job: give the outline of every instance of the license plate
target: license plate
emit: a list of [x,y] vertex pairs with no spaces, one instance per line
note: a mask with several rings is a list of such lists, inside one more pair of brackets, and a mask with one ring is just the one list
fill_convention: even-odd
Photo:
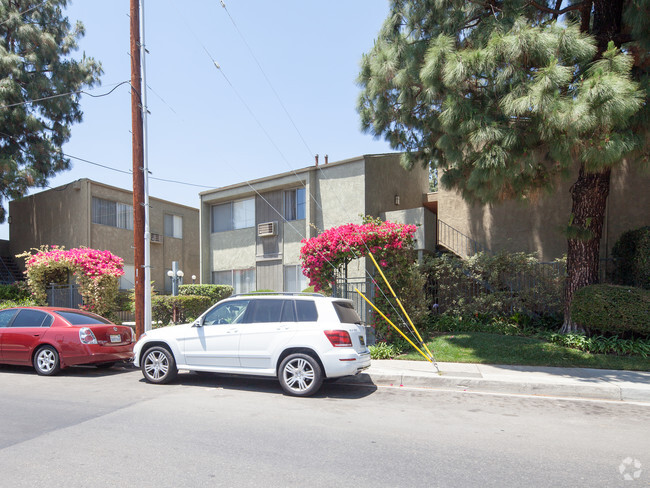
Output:
[[117,343],[121,342],[121,336],[118,334],[112,334],[108,337],[110,337],[110,342],[113,343]]
[[363,336],[359,336],[360,344],[363,346],[365,346],[365,341]]

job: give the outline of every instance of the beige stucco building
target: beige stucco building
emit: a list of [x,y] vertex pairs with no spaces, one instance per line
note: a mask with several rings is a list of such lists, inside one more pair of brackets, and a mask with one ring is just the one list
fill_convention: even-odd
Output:
[[[132,192],[87,179],[81,179],[71,183],[9,202],[10,234],[10,251],[14,256],[32,248],[37,248],[42,245],[58,245],[66,248],[85,247],[107,250],[124,259],[125,274],[121,281],[121,288],[133,288],[134,279],[133,226],[133,201]],[[150,202],[151,258],[151,278],[157,291],[162,293],[171,291],[171,282],[167,274],[174,261],[178,261],[180,269],[184,271],[186,283],[191,282],[191,275],[199,276],[199,214],[198,209],[151,197]],[[19,266],[24,267],[24,263],[17,259]]]
[[[378,154],[312,166],[281,174],[200,193],[201,259],[201,278],[203,283],[232,284],[237,292],[266,289],[277,291],[300,291],[307,287],[307,282],[301,271],[299,253],[302,239],[313,237],[323,230],[347,223],[361,223],[364,214],[380,217],[396,222],[420,224],[417,247],[420,251],[435,249],[435,217],[421,205],[429,184],[428,171],[422,168],[406,171],[399,164],[400,154]],[[363,277],[365,273],[365,261],[359,260],[348,269],[349,276]]]
[[[447,225],[466,236],[488,251],[523,251],[537,254],[542,261],[550,261],[566,254],[567,240],[562,231],[567,226],[572,207],[570,189],[578,175],[573,175],[566,180],[558,181],[555,191],[550,194],[541,194],[521,202],[511,201],[488,205],[470,205],[457,192],[442,189],[427,196],[426,206],[436,213],[439,220],[440,241],[447,239],[463,244],[457,252],[463,256],[466,245],[461,237],[447,232]],[[609,196],[607,202],[600,252],[603,259],[610,257],[612,248],[623,232],[650,224],[650,173],[632,165],[625,164],[612,170]]]

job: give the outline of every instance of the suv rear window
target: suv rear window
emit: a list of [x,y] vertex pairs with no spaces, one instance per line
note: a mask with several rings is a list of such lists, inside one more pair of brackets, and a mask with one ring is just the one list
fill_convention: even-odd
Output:
[[354,324],[361,323],[361,320],[354,308],[352,304],[347,302],[333,302],[334,307],[341,323],[352,323]]

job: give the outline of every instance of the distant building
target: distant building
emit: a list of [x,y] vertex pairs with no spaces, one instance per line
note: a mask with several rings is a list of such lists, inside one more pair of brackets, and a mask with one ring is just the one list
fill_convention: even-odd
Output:
[[[67,248],[85,247],[107,250],[123,259],[125,273],[119,286],[124,289],[134,288],[135,277],[133,243],[133,201],[132,192],[87,179],[81,179],[71,183],[9,202],[10,236],[9,250],[14,256],[32,248],[37,248],[42,245],[57,245]],[[151,197],[150,202],[151,258],[151,277],[158,292],[171,292],[171,280],[166,274],[176,260],[185,276],[185,283],[191,282],[191,275],[199,275],[198,209]],[[18,262],[19,266],[24,267],[24,262]]]
[[[276,291],[300,291],[308,286],[307,280],[302,273],[299,256],[302,239],[313,237],[323,230],[347,223],[361,223],[363,215],[371,215],[395,222],[419,224],[416,247],[422,252],[435,250],[435,216],[421,205],[429,186],[428,170],[419,167],[407,172],[399,164],[400,154],[379,154],[362,156],[342,161],[312,166],[285,173],[200,193],[201,257],[201,278],[203,283],[228,284],[234,286],[236,292],[268,289]],[[349,277],[365,277],[365,260],[349,266]]]

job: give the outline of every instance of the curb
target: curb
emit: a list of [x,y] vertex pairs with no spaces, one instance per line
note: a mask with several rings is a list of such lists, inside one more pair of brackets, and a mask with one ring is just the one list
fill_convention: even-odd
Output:
[[521,380],[506,380],[444,375],[416,375],[393,372],[365,372],[353,377],[345,378],[346,383],[382,386],[446,389],[468,392],[479,392],[561,397],[618,401],[629,401],[650,402],[650,387],[640,387],[634,384],[621,386],[607,382],[599,382],[595,384],[585,384],[578,381],[564,382],[546,382]]

